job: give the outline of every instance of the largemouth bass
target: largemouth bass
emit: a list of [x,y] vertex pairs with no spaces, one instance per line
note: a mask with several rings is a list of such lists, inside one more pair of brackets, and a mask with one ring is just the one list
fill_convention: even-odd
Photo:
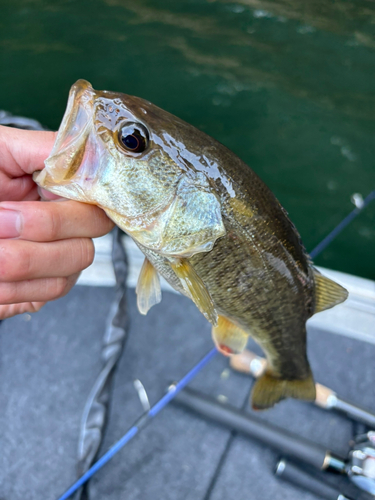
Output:
[[255,384],[252,394],[252,406],[258,409],[268,408],[286,397],[315,400],[315,386],[306,353],[306,322],[313,314],[333,306],[345,300],[348,294],[344,288],[321,275],[312,265],[295,227],[274,195],[252,170],[227,148],[192,126],[143,99],[119,93],[94,90],[87,81],[79,80],[71,89],[66,111],[53,148],[43,170],[34,174],[34,180],[42,187],[58,195],[101,207],[112,220],[134,240],[145,256],[136,291],[139,310],[144,314],[161,299],[159,273],[177,290],[191,298],[212,325],[212,336],[217,347],[225,355],[237,354],[245,348],[249,334],[264,349],[268,361],[267,371]]

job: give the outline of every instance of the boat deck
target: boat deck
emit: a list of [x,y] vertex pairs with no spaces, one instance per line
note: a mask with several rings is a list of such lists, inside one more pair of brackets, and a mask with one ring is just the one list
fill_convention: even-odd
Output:
[[[100,351],[107,313],[114,296],[110,274],[105,275],[103,269],[109,264],[107,239],[98,243],[103,251],[97,251],[96,267],[83,274],[80,284],[66,297],[49,304],[34,316],[24,315],[6,321],[1,325],[0,380],[1,413],[0,496],[1,500],[55,500],[75,481],[78,431],[84,403],[101,366]],[[90,486],[90,500],[203,500],[262,499],[314,500],[319,498],[276,479],[272,474],[279,454],[261,444],[231,432],[171,403],[153,422],[92,479]],[[187,298],[165,290],[162,302],[143,317],[137,312],[134,289],[128,288],[129,336],[113,382],[112,402],[102,453],[120,438],[143,411],[133,384],[135,378],[142,380],[152,404],[162,395],[170,382],[181,378],[212,346],[209,324]],[[373,336],[359,317],[375,321],[371,295],[375,290],[374,284],[365,280],[367,287],[357,287],[365,298],[359,304],[353,291],[352,315],[358,314],[351,324],[356,326],[356,339],[347,329],[343,337],[331,327],[324,328],[321,322],[310,322],[308,351],[316,380],[332,388],[343,397],[375,411],[374,363],[375,349]],[[343,416],[300,402],[289,400],[260,415],[263,419],[321,444],[341,455],[346,455],[352,434],[364,430]],[[228,369],[228,359],[217,355],[190,385],[237,407],[245,406],[253,380]],[[346,479],[332,476],[332,481],[340,481],[345,493],[356,492]],[[129,284],[133,285],[137,256],[133,255]],[[101,268],[102,284],[91,284]]]

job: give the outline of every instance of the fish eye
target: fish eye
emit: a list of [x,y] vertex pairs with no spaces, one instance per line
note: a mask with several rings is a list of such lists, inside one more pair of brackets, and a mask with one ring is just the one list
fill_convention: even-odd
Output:
[[133,122],[127,122],[120,128],[119,133],[119,139],[121,144],[127,151],[139,153],[144,151],[147,147],[149,142],[149,135],[147,130],[142,124]]

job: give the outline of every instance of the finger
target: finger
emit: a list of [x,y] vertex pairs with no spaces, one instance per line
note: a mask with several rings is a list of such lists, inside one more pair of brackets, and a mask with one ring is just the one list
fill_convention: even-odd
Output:
[[88,238],[72,238],[60,241],[45,243],[38,243],[21,240],[0,240],[0,282],[18,282],[30,279],[57,277],[66,277],[81,271],[87,267],[92,263],[94,256],[94,246],[92,240]]
[[47,302],[27,302],[23,303],[6,305],[0,305],[0,320],[7,319],[20,314],[27,313],[33,313],[39,311],[43,306]]
[[[34,187],[27,195],[22,198],[22,201],[38,201],[40,200],[40,196],[36,185]],[[10,199],[6,200],[8,201],[9,200],[10,202]]]
[[[15,201],[27,199],[39,199],[36,197],[30,198],[30,193],[37,193],[37,187],[32,179],[31,175],[23,175],[17,178],[11,178],[2,171],[0,171],[0,200],[6,200],[8,201],[13,200]],[[1,169],[1,163],[0,166]]]
[[48,201],[60,199],[65,199],[60,196],[50,192],[39,186],[37,188],[40,198],[44,201]]
[[74,285],[80,273],[76,273],[75,275],[66,277],[38,279],[9,283],[0,283],[0,302],[1,306],[19,304],[30,302],[46,302],[60,298],[67,294]]
[[91,238],[105,235],[113,228],[114,224],[105,214],[103,210],[93,205],[67,200],[69,201],[57,201],[52,203],[36,202],[6,202],[0,203],[0,238],[18,238],[33,241],[52,241],[69,238],[80,237],[87,237]]
[[28,131],[10,127],[0,126],[0,166],[12,177],[18,177],[26,174],[32,174],[35,170],[40,170],[44,168],[44,161],[48,156],[53,146],[57,132],[35,131]]

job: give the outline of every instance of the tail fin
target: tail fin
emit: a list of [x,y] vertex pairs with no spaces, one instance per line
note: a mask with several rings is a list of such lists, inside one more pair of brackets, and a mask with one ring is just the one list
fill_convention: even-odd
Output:
[[286,380],[278,378],[273,375],[271,371],[266,371],[266,373],[257,380],[254,386],[251,397],[251,401],[253,409],[258,410],[266,409],[272,407],[278,402],[289,397],[310,401],[314,401],[316,397],[316,390],[314,381],[311,375],[303,380]]

